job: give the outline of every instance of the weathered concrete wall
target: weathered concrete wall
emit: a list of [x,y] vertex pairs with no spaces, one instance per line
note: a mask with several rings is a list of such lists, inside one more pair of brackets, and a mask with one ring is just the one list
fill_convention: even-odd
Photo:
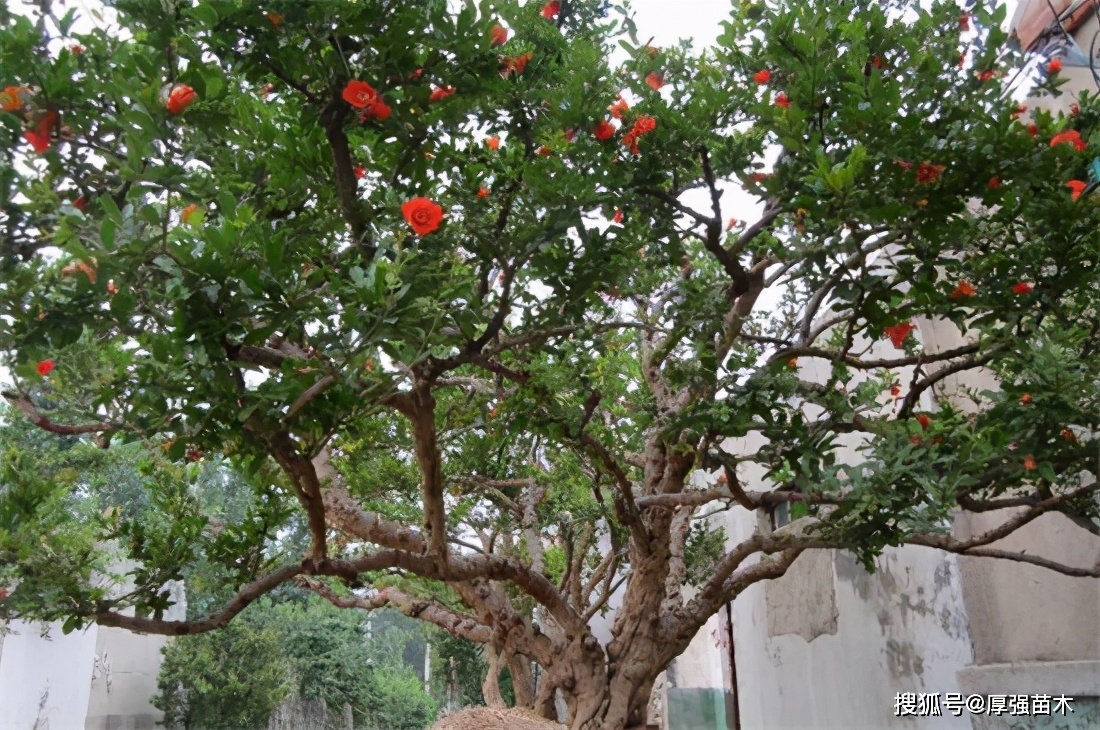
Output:
[[[69,730],[83,727],[90,694],[91,677],[99,628],[94,625],[64,636],[58,623],[47,626],[15,620],[7,627],[10,632],[3,640],[3,653],[0,657],[0,730]],[[43,637],[43,628],[49,629]]]
[[[734,602],[734,637],[741,723],[745,730],[804,729],[968,728],[969,720],[964,717],[895,718],[894,699],[897,692],[960,692],[956,672],[972,659],[966,621],[962,608],[960,578],[954,557],[916,548],[890,549],[877,561],[877,572],[869,575],[854,558],[845,552],[821,551],[805,566],[770,584],[753,586]],[[835,623],[822,621],[833,609],[799,612],[797,607],[815,600],[828,607],[835,605]],[[798,595],[793,612],[783,598]]]
[[[152,730],[164,715],[149,702],[157,691],[156,682],[162,659],[160,649],[169,641],[166,637],[141,635],[119,629],[91,626],[64,636],[59,622],[45,626],[18,621],[9,625],[10,633],[4,638],[0,655],[0,730]],[[167,620],[180,620],[186,617],[186,603],[182,584],[172,584],[174,605],[164,613]]]

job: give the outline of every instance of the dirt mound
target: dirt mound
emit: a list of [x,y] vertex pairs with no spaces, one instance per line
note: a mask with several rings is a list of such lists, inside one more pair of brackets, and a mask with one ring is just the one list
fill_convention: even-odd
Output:
[[528,710],[515,708],[503,710],[497,710],[484,707],[471,707],[443,716],[430,730],[563,730],[565,726],[547,720]]

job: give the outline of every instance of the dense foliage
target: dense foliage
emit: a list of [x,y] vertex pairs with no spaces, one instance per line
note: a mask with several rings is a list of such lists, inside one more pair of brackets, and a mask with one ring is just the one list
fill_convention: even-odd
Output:
[[[1096,271],[1100,212],[1087,185],[1100,106],[1084,94],[1071,115],[1023,108],[1007,87],[1025,77],[1040,97],[1062,85],[1058,59],[1024,62],[1000,29],[1004,10],[946,2],[761,2],[736,5],[714,48],[651,47],[637,39],[628,11],[601,0],[462,2],[285,2],[116,0],[117,26],[74,31],[74,12],[0,13],[0,190],[0,348],[17,384],[3,395],[41,429],[95,439],[109,451],[134,443],[164,452],[144,483],[148,508],[91,521],[59,514],[75,484],[5,474],[2,546],[15,553],[0,616],[33,613],[172,634],[217,630],[264,593],[296,578],[338,606],[393,607],[485,646],[485,701],[500,703],[497,673],[510,673],[516,701],[550,715],[560,693],[574,728],[621,728],[640,719],[655,677],[718,609],[755,582],[781,575],[804,549],[849,547],[868,563],[887,546],[913,543],[1067,569],[1040,556],[1001,554],[984,546],[1044,513],[1058,512],[1096,533],[1095,433],[1100,400]],[[218,455],[241,469],[246,508],[216,526],[177,474]],[[203,562],[223,571],[227,602],[191,622],[164,622],[165,583]],[[730,545],[705,515],[736,507],[747,526],[780,507],[803,517],[796,529],[758,531]],[[130,591],[109,593],[90,580],[105,539],[139,562]],[[1023,508],[998,532],[957,540],[948,533],[952,511]],[[588,628],[616,592],[623,599],[606,647]],[[61,531],[67,560],[46,566],[34,544]],[[740,185],[761,205],[732,211],[722,194]],[[285,531],[302,536],[301,557],[272,547]]]

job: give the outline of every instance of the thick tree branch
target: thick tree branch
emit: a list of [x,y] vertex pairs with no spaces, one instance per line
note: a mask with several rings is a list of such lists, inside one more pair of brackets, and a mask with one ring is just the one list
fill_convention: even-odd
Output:
[[304,572],[305,568],[301,565],[289,565],[274,571],[243,587],[233,599],[218,613],[205,618],[192,621],[168,621],[160,619],[121,615],[108,609],[98,610],[94,617],[96,623],[102,626],[117,627],[140,633],[176,636],[203,633],[223,627],[252,602],[276,587]]
[[346,608],[356,608],[368,611],[388,606],[397,610],[408,617],[421,619],[445,630],[450,634],[483,644],[488,642],[491,636],[491,629],[478,621],[475,617],[458,613],[432,600],[412,597],[392,587],[383,588],[366,597],[354,596],[339,596],[326,584],[313,578],[298,577],[298,584],[313,591],[337,607]]
[[54,423],[39,411],[28,395],[11,391],[2,391],[1,395],[20,410],[33,425],[48,432],[61,435],[75,435],[120,430],[124,428],[122,424],[106,423],[92,423],[73,426]]

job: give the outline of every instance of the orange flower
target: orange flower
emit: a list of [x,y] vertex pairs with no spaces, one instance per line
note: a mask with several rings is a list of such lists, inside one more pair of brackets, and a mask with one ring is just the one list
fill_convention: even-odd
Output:
[[500,46],[506,43],[509,37],[509,33],[507,29],[497,23],[491,30],[491,44],[494,48]]
[[1072,180],[1065,183],[1065,186],[1071,189],[1071,200],[1076,201],[1083,193],[1087,186],[1085,182],[1077,180]]
[[629,105],[620,95],[616,101],[609,107],[609,112],[613,118],[621,119],[625,111],[629,109]]
[[549,156],[553,154],[553,150],[545,146],[541,146],[535,150],[536,154],[540,156]]
[[986,69],[975,73],[976,78],[981,82],[985,82],[991,80],[995,75],[995,71],[992,69]]
[[917,184],[931,184],[936,182],[946,168],[941,165],[935,165],[925,161],[917,165],[916,178]]
[[1033,470],[1037,468],[1037,464],[1033,456],[1029,454],[1023,460],[1023,467],[1025,471],[1029,471]]
[[1060,430],[1059,436],[1068,442],[1076,442],[1076,436],[1073,431],[1067,428]]
[[1048,73],[1053,74],[1059,73],[1062,69],[1062,63],[1060,59],[1056,58],[1050,61],[1047,65],[1047,69]]
[[994,176],[989,179],[987,186],[988,188],[995,189],[1001,187],[1001,182],[998,176]]
[[654,91],[658,91],[664,84],[664,77],[663,73],[659,74],[654,72],[647,75],[645,79],[646,84]]
[[593,131],[595,138],[600,141],[605,141],[610,138],[615,134],[615,128],[611,123],[606,120],[600,120],[595,127]]
[[960,282],[951,295],[952,300],[966,297],[971,297],[975,295],[976,291],[975,287],[968,281],[965,280]]
[[502,67],[501,75],[506,78],[514,72],[517,76],[524,72],[526,64],[533,58],[533,53],[528,53],[517,57],[506,57],[501,59]]
[[1034,287],[1031,283],[1021,281],[1016,283],[1012,288],[1013,292],[1019,295],[1022,295],[1030,293]]
[[0,109],[5,112],[15,112],[22,108],[29,95],[29,91],[26,87],[6,86],[0,94]]
[[785,109],[789,107],[790,103],[788,96],[783,92],[779,92],[776,97],[774,102],[776,106],[780,107]]
[[51,373],[55,366],[55,361],[51,359],[46,359],[37,363],[36,369],[39,376],[45,377]]
[[366,174],[366,170],[365,166],[361,165],[356,165],[353,171],[356,178],[363,178]]
[[754,81],[758,84],[765,84],[769,82],[771,78],[771,73],[768,69],[763,69],[754,74]]
[[646,115],[640,115],[636,120],[632,128],[623,138],[622,143],[630,148],[631,152],[636,155],[640,154],[638,147],[637,141],[639,137],[652,131],[656,128],[656,121],[653,117]]
[[450,86],[446,86],[439,88],[433,88],[428,101],[434,103],[446,98],[455,93],[454,87]]
[[484,186],[480,186],[476,194],[477,198],[482,199],[487,198],[490,194],[490,189]]
[[438,229],[443,219],[443,208],[426,197],[418,197],[410,200],[402,205],[402,213],[406,221],[418,235],[425,235]]
[[202,210],[199,205],[192,203],[182,209],[181,214],[181,220],[189,225],[201,220]]
[[494,135],[487,138],[486,144],[490,149],[495,151],[499,149],[501,141],[499,136]]
[[1027,405],[1032,402],[1032,398],[1030,394],[1024,393],[1019,400],[1022,405]]
[[614,211],[613,222],[620,225],[623,221],[623,212],[619,208],[615,208]]
[[542,17],[547,20],[552,20],[560,13],[561,7],[561,3],[557,0],[552,0],[544,5],[541,11]]
[[1051,139],[1050,146],[1054,147],[1062,143],[1070,143],[1078,151],[1083,151],[1087,148],[1087,144],[1081,138],[1080,133],[1076,130],[1069,130],[1056,135]]
[[793,357],[788,360],[787,364],[789,368],[797,368],[798,364],[798,357]]
[[884,328],[884,332],[896,348],[902,348],[906,340],[909,336],[909,333],[917,328],[910,323],[906,322]]
[[932,419],[928,415],[924,414],[918,414],[915,418],[923,429],[929,429],[932,423]]
[[347,83],[342,93],[342,98],[348,103],[354,107],[361,109],[365,109],[372,105],[379,96],[377,91],[367,83],[359,80],[352,80]]
[[185,84],[178,84],[173,86],[167,97],[166,107],[170,114],[177,115],[183,112],[197,97],[197,93],[189,86]]

